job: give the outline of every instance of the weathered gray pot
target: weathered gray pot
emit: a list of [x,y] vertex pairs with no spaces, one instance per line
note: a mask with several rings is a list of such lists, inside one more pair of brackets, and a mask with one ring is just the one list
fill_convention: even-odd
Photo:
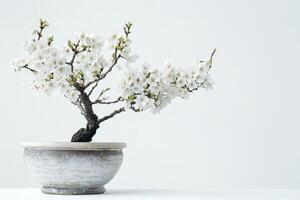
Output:
[[42,186],[42,192],[50,194],[95,194],[104,193],[105,191],[104,185],[108,183],[113,178],[120,168],[123,158],[122,149],[126,147],[126,143],[73,143],[69,142],[39,143],[34,143],[24,142],[20,144],[24,147],[24,161],[32,175],[38,179]]

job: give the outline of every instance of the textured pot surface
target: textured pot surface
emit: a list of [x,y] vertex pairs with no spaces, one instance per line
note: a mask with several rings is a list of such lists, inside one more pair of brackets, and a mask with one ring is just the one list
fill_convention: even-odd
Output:
[[42,185],[42,190],[44,193],[55,194],[94,194],[103,193],[105,190],[104,185],[112,179],[118,171],[121,165],[123,158],[122,149],[126,147],[126,144],[122,143],[71,143],[67,142],[65,143],[21,143],[24,148],[24,161],[32,175],[37,178]]

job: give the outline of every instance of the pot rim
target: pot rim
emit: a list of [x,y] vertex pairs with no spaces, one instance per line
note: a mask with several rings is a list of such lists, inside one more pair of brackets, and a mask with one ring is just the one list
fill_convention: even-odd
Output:
[[99,150],[104,149],[108,150],[108,149],[112,150],[116,149],[119,150],[127,147],[126,143],[116,142],[20,142],[20,145],[25,148],[36,148],[43,149],[62,150]]

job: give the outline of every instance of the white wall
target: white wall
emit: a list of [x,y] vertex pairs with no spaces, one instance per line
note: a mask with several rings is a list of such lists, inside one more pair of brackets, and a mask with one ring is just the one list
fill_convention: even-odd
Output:
[[[214,47],[219,48],[215,57],[215,66],[212,74],[216,82],[215,89],[208,92],[202,91],[192,96],[188,101],[178,100],[164,110],[159,115],[127,113],[115,118],[103,126],[94,141],[122,141],[128,144],[123,165],[120,172],[110,184],[110,187],[195,188],[223,187],[230,188],[244,188],[248,187],[267,188],[300,188],[299,104],[300,98],[299,92],[300,86],[299,38],[300,32],[299,13],[300,5],[299,1],[228,1],[194,1],[190,0],[178,1],[161,1],[157,0],[145,1],[132,0],[120,1],[31,0],[21,1],[1,1],[0,14],[0,89],[1,93],[0,104],[1,108],[0,121],[1,125],[0,142],[0,187],[30,187],[38,185],[30,176],[23,164],[20,141],[69,141],[74,131],[84,125],[84,121],[75,107],[62,97],[49,97],[35,95],[25,84],[31,79],[27,73],[17,74],[10,70],[8,63],[11,58],[21,55],[21,42],[26,38],[41,16],[49,20],[57,42],[64,41],[75,32],[86,28],[90,31],[105,35],[120,30],[123,23],[129,20],[135,22],[134,31],[135,51],[141,55],[141,60],[146,60],[159,67],[165,59],[171,57],[180,65],[187,67],[195,58],[207,58]],[[109,111],[99,109],[99,113]],[[117,83],[116,78],[111,83]]]

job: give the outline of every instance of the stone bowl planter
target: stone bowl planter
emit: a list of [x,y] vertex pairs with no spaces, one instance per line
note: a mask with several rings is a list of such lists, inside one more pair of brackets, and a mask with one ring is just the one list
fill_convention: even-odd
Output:
[[64,194],[68,195],[79,194],[97,194],[104,193],[105,191],[104,185],[108,183],[117,173],[121,165],[123,158],[122,149],[126,147],[126,143],[80,143],[62,142],[40,143],[24,142],[20,144],[24,147],[24,161],[32,175],[42,184],[42,193],[53,194]]

